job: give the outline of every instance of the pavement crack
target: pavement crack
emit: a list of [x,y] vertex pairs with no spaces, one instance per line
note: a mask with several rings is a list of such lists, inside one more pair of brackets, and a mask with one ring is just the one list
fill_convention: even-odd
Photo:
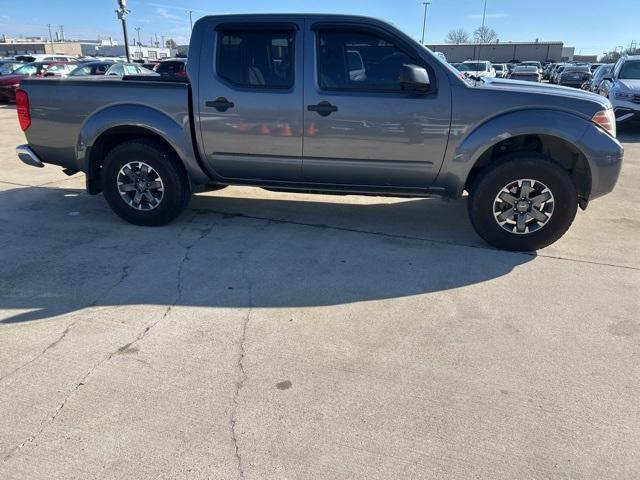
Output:
[[239,404],[239,397],[247,379],[247,375],[245,367],[247,333],[253,310],[253,284],[246,271],[247,265],[247,260],[245,256],[242,266],[242,274],[247,286],[248,298],[248,308],[243,320],[241,334],[239,342],[239,349],[237,362],[238,378],[235,387],[232,403],[230,422],[231,437],[238,470],[239,478],[244,480],[245,476],[243,461],[239,448],[237,427]]
[[[34,442],[56,419],[66,404],[78,390],[97,369],[108,362],[115,356],[124,352],[145,338],[153,328],[168,316],[174,306],[178,304],[183,294],[183,273],[184,265],[191,259],[190,254],[195,245],[206,238],[217,224],[217,222],[204,229],[199,230],[199,235],[194,241],[187,245],[182,245],[184,249],[184,254],[178,266],[176,280],[176,294],[174,302],[166,308],[162,315],[153,322],[145,326],[143,330],[131,341],[115,349],[90,368],[81,379],[67,394],[64,398],[56,407],[51,415],[41,423],[39,428],[24,441],[10,450],[4,457],[2,461],[6,462],[25,446]],[[124,266],[115,284],[110,288],[109,292],[125,281],[129,275],[129,266]],[[58,344],[68,333],[78,320],[76,320],[67,326],[62,335],[40,354],[40,357],[47,350]],[[184,233],[193,219],[183,227],[180,236]],[[94,306],[99,302],[98,298],[88,306]]]
[[[80,320],[79,317],[68,324],[60,335],[53,341],[44,347],[40,352],[30,359],[4,375],[0,377],[0,382],[12,376],[24,368],[30,365],[38,360],[51,350],[61,343],[66,337],[72,329]],[[119,277],[115,283],[108,288],[106,292],[98,297],[84,308],[89,308],[97,306],[102,298],[107,295],[125,281],[129,275],[129,264],[122,267]]]
[[500,252],[505,254],[529,256],[584,264],[618,268],[635,271],[640,271],[639,267],[603,262],[572,258],[535,252],[519,252],[499,250],[488,245],[481,245],[467,244],[454,241],[429,238],[417,236],[391,233],[323,224],[251,215],[240,213],[232,213],[223,211],[204,209],[192,209],[199,213],[212,213],[220,215],[227,218],[232,217],[264,221],[275,223],[287,224],[322,229],[326,229],[345,232],[377,236],[402,240],[407,240],[425,242],[435,244],[465,248],[469,248],[487,251]]

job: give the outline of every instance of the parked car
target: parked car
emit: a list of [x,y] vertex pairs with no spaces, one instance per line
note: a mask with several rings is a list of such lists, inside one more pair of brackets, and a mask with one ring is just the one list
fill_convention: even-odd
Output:
[[[555,242],[570,227],[579,205],[585,209],[590,201],[611,191],[618,180],[624,150],[615,137],[615,121],[609,100],[577,89],[568,96],[566,88],[538,86],[492,78],[470,83],[411,38],[383,21],[345,15],[278,14],[205,16],[195,23],[189,53],[188,80],[134,77],[116,83],[100,79],[24,80],[17,96],[18,119],[29,144],[17,147],[18,158],[31,165],[53,164],[84,173],[89,194],[103,193],[111,208],[126,221],[140,225],[163,225],[175,219],[186,208],[193,190],[206,186],[247,185],[282,190],[459,198],[467,190],[470,221],[480,236],[496,247],[514,250],[535,250]],[[346,52],[356,49],[364,60],[366,74],[353,81]]]
[[540,61],[522,61],[524,62],[520,62],[520,66],[535,66],[538,71],[539,74],[542,74],[542,65]]
[[600,88],[600,93],[609,99],[613,106],[615,113],[616,121],[619,123],[640,120],[640,55],[633,56],[625,56],[619,59],[613,67],[611,73],[605,77]]
[[487,78],[496,77],[496,71],[492,66],[491,62],[487,61],[464,61],[458,68],[459,71],[463,73],[466,77],[471,78],[480,78],[484,77]]
[[163,60],[155,67],[154,71],[160,75],[164,77],[183,78],[187,78],[187,59],[175,58],[177,59],[171,59]]
[[515,67],[511,73],[510,73],[508,78],[514,80],[518,80],[536,82],[541,82],[541,76],[538,69],[535,65],[520,65]]
[[153,71],[149,70],[145,68],[140,64],[134,63],[117,63],[110,66],[109,69],[105,72],[105,76],[114,76],[137,75],[158,76],[158,74]]
[[496,77],[501,78],[507,78],[509,74],[509,72],[508,68],[506,64],[493,64],[496,73]]
[[110,67],[114,66],[114,62],[97,62],[93,62],[87,63],[82,64],[70,73],[69,76],[74,77],[89,76],[104,75]]
[[4,61],[0,61],[0,75],[6,75],[10,74],[16,69],[23,65],[23,63],[15,60],[2,60]]
[[564,70],[559,74],[557,84],[564,86],[579,88],[586,82],[591,80],[592,75],[588,65],[569,65],[564,68]]
[[564,70],[567,66],[567,64],[562,64],[557,67],[554,71],[550,80],[550,83],[558,84],[559,79],[560,75]]
[[76,56],[61,54],[27,54],[25,55],[16,55],[15,59],[26,63],[41,62],[76,62],[77,58]]
[[66,76],[74,68],[78,65],[67,62],[35,62],[24,64],[8,75],[0,76],[0,101],[15,101],[15,92],[18,88],[21,81],[26,78],[31,77],[59,77]]
[[551,73],[557,64],[558,63],[550,63],[544,67],[543,70],[542,79],[545,80],[549,80],[551,75]]
[[600,91],[600,87],[605,77],[609,75],[612,69],[613,64],[601,64],[593,73],[592,78],[583,84],[582,89],[590,91],[599,95]]

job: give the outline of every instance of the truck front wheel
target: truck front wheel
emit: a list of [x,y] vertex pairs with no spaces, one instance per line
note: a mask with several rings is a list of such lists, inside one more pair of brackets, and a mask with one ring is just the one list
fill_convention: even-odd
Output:
[[105,198],[114,212],[129,223],[145,226],[159,226],[169,223],[183,212],[189,201],[191,193],[188,180],[180,161],[172,150],[158,142],[146,139],[126,141],[112,149],[105,158],[101,174],[102,188]]
[[470,219],[477,233],[488,243],[497,248],[515,251],[534,251],[548,246],[563,236],[574,220],[578,204],[578,198],[575,186],[566,170],[548,158],[538,154],[522,152],[505,157],[498,162],[488,167],[478,175],[470,189],[468,208]]

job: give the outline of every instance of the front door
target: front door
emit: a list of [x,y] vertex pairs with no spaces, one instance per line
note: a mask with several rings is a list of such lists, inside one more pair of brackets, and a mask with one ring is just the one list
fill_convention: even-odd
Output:
[[[389,186],[411,188],[426,188],[433,182],[443,161],[448,139],[451,111],[450,89],[446,75],[436,76],[435,70],[414,51],[412,46],[377,29],[323,23],[309,26],[305,51],[305,72],[303,177],[304,181],[348,185]],[[430,75],[431,89],[426,95],[417,95],[400,90],[399,75],[403,63],[425,67]]]
[[198,101],[201,135],[207,163],[222,178],[249,180],[299,180],[301,175],[302,149],[302,88],[303,21],[287,21],[286,23],[262,22],[246,24],[236,23],[219,23],[213,26],[215,45],[211,57],[204,58],[200,66]]

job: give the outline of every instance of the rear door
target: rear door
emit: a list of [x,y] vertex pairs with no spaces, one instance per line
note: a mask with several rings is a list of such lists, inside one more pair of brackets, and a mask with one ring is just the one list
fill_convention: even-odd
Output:
[[214,21],[210,33],[215,42],[204,40],[202,45],[213,45],[212,51],[203,48],[199,72],[198,104],[202,145],[208,165],[221,177],[246,180],[295,181],[301,179],[302,151],[302,110],[303,96],[302,67],[304,20],[288,18],[284,21],[269,20],[244,23]]
[[[376,26],[341,24],[322,22],[309,25],[306,33],[304,122],[305,126],[303,172],[304,181],[321,183],[416,188],[427,188],[434,180],[443,161],[448,139],[451,111],[451,94],[448,79],[437,66],[424,59],[410,43]],[[412,64],[425,67],[430,75],[431,89],[426,95],[418,95],[400,90],[399,73],[403,64]]]

